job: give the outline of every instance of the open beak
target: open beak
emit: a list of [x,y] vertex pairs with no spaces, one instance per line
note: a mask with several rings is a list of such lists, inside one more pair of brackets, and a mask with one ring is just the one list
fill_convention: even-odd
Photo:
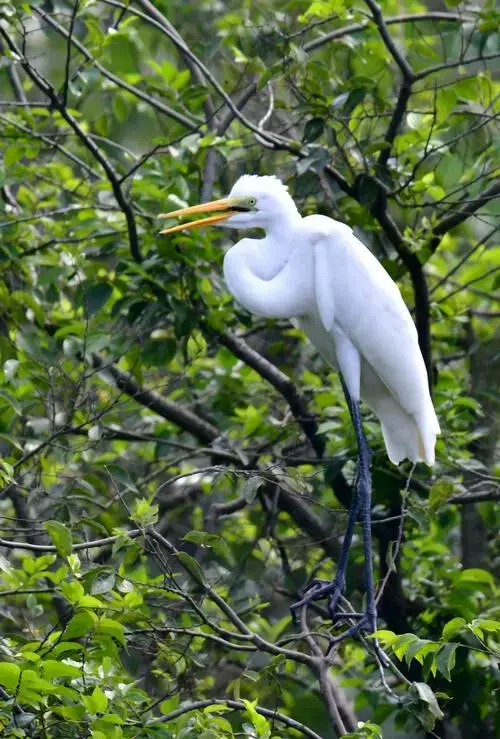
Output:
[[198,213],[217,212],[217,214],[186,223],[182,223],[172,227],[160,231],[160,234],[170,234],[182,230],[187,230],[207,225],[212,225],[223,221],[243,210],[244,208],[238,207],[237,198],[226,198],[202,204],[159,215],[161,219],[193,215]]

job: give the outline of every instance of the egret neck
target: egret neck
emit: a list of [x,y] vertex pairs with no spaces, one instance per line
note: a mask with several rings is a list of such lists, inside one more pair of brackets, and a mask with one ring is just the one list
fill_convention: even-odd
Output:
[[[276,213],[276,218],[271,217],[261,227],[266,232],[264,238],[245,238],[229,249],[225,256],[223,267],[225,280],[229,289],[246,309],[261,317],[288,318],[305,313],[310,307],[313,296],[309,291],[304,291],[304,284],[309,284],[304,270],[312,269],[312,257],[310,266],[305,264],[303,258],[301,268],[292,267],[294,252],[298,242],[298,232],[302,218],[294,206],[293,212],[289,209],[286,219],[283,212]],[[231,226],[229,221],[226,227]]]

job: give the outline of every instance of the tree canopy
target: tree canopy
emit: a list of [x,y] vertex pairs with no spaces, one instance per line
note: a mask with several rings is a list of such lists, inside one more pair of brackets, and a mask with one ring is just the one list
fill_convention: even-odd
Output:
[[[200,4],[173,0],[0,0],[0,153],[0,294],[0,733],[7,738],[167,739],[387,737],[496,738],[500,731],[499,691],[498,504],[499,290],[499,13],[492,0],[480,4],[331,0],[205,0]],[[208,229],[160,237],[159,213],[225,195],[241,173],[279,174],[303,213],[322,213],[349,224],[397,281],[414,317],[441,427],[435,467],[389,464],[377,420],[365,409],[364,424],[373,454],[373,527],[380,642],[391,664],[378,664],[370,637],[348,639],[328,654],[332,624],[322,602],[303,610],[295,624],[288,609],[314,577],[333,578],[352,493],[357,448],[339,378],[291,323],[254,318],[231,298],[221,276],[222,259],[235,234]],[[344,612],[363,608],[362,547],[356,535],[351,555]]]

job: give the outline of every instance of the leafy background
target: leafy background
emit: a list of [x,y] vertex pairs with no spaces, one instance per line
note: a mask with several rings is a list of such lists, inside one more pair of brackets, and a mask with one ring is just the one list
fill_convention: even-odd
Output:
[[[0,724],[5,737],[338,737],[497,737],[500,729],[498,704],[499,652],[497,443],[499,275],[498,215],[499,15],[493,3],[343,2],[186,2],[91,0],[23,3],[1,0],[0,124],[1,128],[0,371],[0,547]],[[374,456],[374,543],[379,587],[380,641],[392,662],[388,669],[377,665],[369,639],[350,640],[326,657],[331,624],[321,603],[293,624],[288,610],[312,576],[332,577],[349,504],[356,453],[354,438],[338,377],[289,323],[254,319],[231,299],[221,278],[221,261],[233,236],[210,230],[159,238],[158,213],[225,194],[243,172],[281,175],[304,213],[320,212],[349,223],[397,281],[414,315],[442,429],[435,469],[391,466],[386,459],[378,423],[366,412],[365,425]],[[356,537],[350,563],[346,609],[362,607],[362,551]]]

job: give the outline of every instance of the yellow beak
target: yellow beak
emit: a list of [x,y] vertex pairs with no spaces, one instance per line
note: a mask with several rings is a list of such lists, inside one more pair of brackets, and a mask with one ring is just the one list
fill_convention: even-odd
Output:
[[202,204],[159,215],[159,218],[172,218],[193,215],[199,213],[217,211],[223,211],[218,214],[210,216],[186,223],[177,225],[160,231],[161,235],[174,233],[183,230],[187,230],[206,225],[211,225],[223,221],[236,214],[239,211],[231,209],[237,204],[230,198],[226,198]]

